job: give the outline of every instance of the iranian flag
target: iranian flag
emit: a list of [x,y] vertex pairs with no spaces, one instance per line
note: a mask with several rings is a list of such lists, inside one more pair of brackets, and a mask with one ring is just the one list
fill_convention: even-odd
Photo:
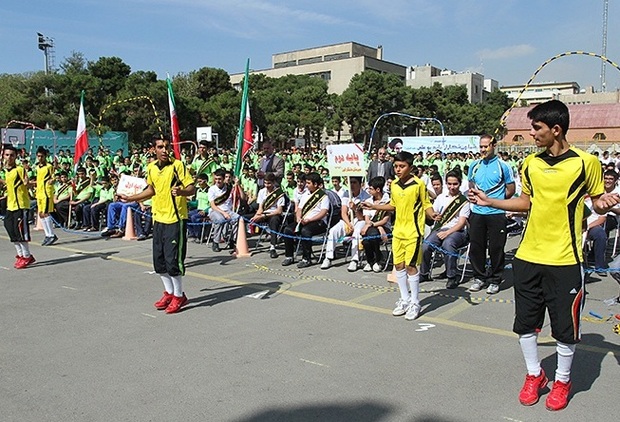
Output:
[[253,129],[251,119],[250,111],[249,98],[246,102],[246,107],[245,120],[243,132],[243,144],[241,156],[242,156],[242,161],[253,146],[254,144],[254,140],[252,135],[253,133]]
[[81,94],[80,106],[78,120],[77,131],[75,143],[74,162],[74,166],[77,166],[81,158],[87,150],[89,146],[88,133],[86,127],[85,115],[84,108],[84,91],[82,91]]
[[179,127],[172,85],[169,75],[168,74],[167,80],[168,98],[170,113],[172,144],[175,158],[179,160],[181,156],[180,151],[180,144]]
[[241,170],[244,157],[252,147],[254,142],[252,135],[252,126],[250,114],[248,93],[249,89],[248,83],[249,75],[249,67],[250,61],[248,58],[246,65],[243,89],[239,125],[237,144],[237,149],[234,173],[238,178],[241,174]]

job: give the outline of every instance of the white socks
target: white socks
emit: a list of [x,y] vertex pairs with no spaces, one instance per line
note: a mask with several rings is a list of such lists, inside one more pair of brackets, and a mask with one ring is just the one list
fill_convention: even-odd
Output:
[[567,384],[570,380],[570,375],[572,363],[573,358],[576,346],[575,344],[568,344],[557,342],[556,348],[557,356],[557,365],[555,377],[555,381],[560,381]]
[[410,286],[411,294],[411,303],[419,304],[419,272],[414,275],[408,275],[408,281]]
[[180,275],[176,276],[170,276],[173,284],[174,296],[178,297],[182,297],[183,295],[182,282],[182,277],[183,276]]
[[396,275],[396,280],[399,287],[401,298],[404,301],[409,302],[411,297],[409,291],[409,287],[407,281],[408,277],[406,269],[405,269],[395,271]]
[[168,275],[168,273],[163,273],[165,274],[160,274],[161,279],[164,285],[164,287],[165,291],[169,294],[173,294],[174,290],[173,283],[171,276]]
[[14,244],[17,254],[17,256],[22,257],[23,255],[22,246],[21,248],[21,243],[17,242],[14,242]]
[[29,251],[29,246],[28,242],[20,242],[22,251],[22,256],[25,258],[27,258],[31,256],[30,249]]
[[41,218],[41,221],[45,234],[46,237],[50,237],[54,236],[52,219],[49,215],[48,217]]
[[539,376],[541,371],[540,361],[538,355],[537,341],[538,335],[535,333],[528,333],[530,334],[520,335],[519,337],[519,341],[524,359],[526,364],[528,375]]
[[[528,375],[538,376],[541,372],[540,360],[538,356],[537,339],[538,335],[534,333],[519,335],[519,341],[526,364]],[[573,358],[576,346],[575,344],[568,344],[557,342],[556,348],[557,360],[557,366],[555,376],[555,381],[560,381],[567,384],[570,380],[570,375]]]

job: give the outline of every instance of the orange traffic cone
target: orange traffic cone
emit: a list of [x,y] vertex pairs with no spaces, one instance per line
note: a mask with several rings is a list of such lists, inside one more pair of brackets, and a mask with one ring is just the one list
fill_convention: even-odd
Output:
[[44,230],[41,219],[41,218],[37,213],[36,220],[36,226],[32,229],[35,231],[40,231]]
[[133,219],[133,209],[129,208],[127,210],[127,214],[125,230],[125,234],[122,238],[122,240],[136,240],[137,238],[135,231]]
[[245,224],[244,219],[240,217],[238,221],[238,230],[236,244],[236,249],[233,255],[237,258],[246,258],[251,256],[248,245]]
[[396,270],[394,269],[393,268],[392,272],[387,275],[387,281],[391,283],[396,283]]

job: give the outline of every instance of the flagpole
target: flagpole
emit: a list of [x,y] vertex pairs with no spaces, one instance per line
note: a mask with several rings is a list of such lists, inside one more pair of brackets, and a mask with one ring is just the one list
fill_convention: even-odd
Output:
[[246,64],[241,105],[241,110],[240,115],[238,135],[237,142],[237,148],[234,172],[235,177],[239,177],[241,174],[242,162],[244,157],[242,153],[243,149],[244,135],[244,128],[246,116],[248,97],[248,92],[249,84],[248,86],[250,60],[248,57]]

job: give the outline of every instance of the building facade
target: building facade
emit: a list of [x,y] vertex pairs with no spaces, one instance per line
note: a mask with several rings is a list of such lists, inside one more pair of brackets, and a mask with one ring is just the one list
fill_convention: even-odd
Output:
[[531,84],[523,91],[525,85],[518,85],[504,86],[500,87],[501,91],[506,93],[508,97],[514,101],[523,90],[520,100],[520,105],[536,105],[554,99],[564,101],[562,97],[577,95],[580,91],[579,85],[575,82],[548,82],[544,83]]
[[469,103],[479,103],[485,100],[488,94],[498,88],[498,82],[491,79],[485,79],[483,75],[473,72],[458,72],[446,69],[440,69],[429,64],[422,66],[411,66],[407,68],[407,74],[406,85],[413,88],[430,87],[436,83],[438,83],[445,87],[458,85],[465,86],[468,96]]
[[[567,136],[569,142],[585,149],[594,143],[602,147],[614,144],[620,143],[620,103],[613,104],[569,104],[570,118],[570,124]],[[531,107],[519,107],[513,109],[507,118],[506,123],[507,133],[503,140],[509,145],[534,145],[533,141],[530,135],[531,125],[530,119],[527,118],[527,114]]]
[[[340,94],[348,87],[350,81],[353,76],[367,70],[383,73],[395,74],[402,79],[404,84],[407,67],[383,60],[383,48],[380,46],[375,48],[352,42],[338,44],[280,53],[272,54],[272,68],[268,69],[251,71],[252,74],[263,74],[269,77],[277,78],[288,75],[307,75],[324,79],[328,84],[328,92]],[[230,74],[231,84],[237,88],[240,87],[244,77],[244,73]]]

